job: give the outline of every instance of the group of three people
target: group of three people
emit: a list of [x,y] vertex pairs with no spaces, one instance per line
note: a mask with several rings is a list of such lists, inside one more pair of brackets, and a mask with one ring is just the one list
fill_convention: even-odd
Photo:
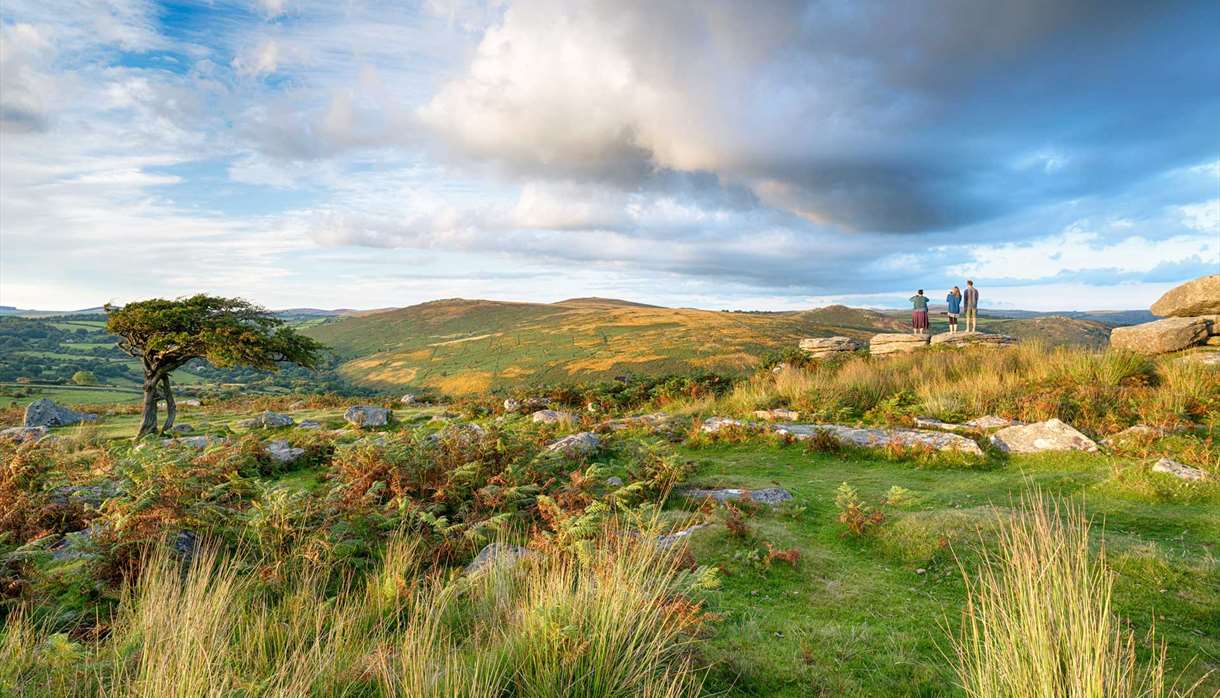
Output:
[[[958,332],[958,317],[964,314],[967,333],[975,330],[979,297],[979,293],[972,280],[967,280],[965,292],[955,285],[948,293],[946,300],[949,325],[949,332],[954,333]],[[921,288],[910,300],[913,304],[912,319],[913,333],[917,335],[929,333],[928,300]]]

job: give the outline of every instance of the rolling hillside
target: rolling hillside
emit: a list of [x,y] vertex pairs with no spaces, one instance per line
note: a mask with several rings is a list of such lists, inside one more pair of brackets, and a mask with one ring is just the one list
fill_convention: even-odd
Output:
[[507,385],[607,380],[627,373],[657,375],[703,369],[724,372],[748,371],[768,352],[793,346],[802,337],[841,334],[866,338],[880,331],[902,331],[903,321],[875,312],[838,306],[799,312],[733,312],[664,308],[608,299],[584,298],[546,304],[464,300],[443,300],[364,316],[335,319],[304,331],[331,346],[346,360],[339,370],[349,380],[375,389],[404,386],[431,387],[447,393],[472,393]]

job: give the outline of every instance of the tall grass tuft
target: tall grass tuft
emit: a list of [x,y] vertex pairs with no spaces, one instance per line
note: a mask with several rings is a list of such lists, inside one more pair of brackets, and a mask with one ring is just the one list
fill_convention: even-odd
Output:
[[962,566],[968,594],[961,631],[953,641],[957,679],[971,698],[1150,698],[1185,694],[1165,688],[1163,646],[1146,667],[1137,663],[1135,636],[1113,612],[1111,604],[1114,576],[1106,567],[1104,545],[1095,557],[1089,550],[1090,521],[1079,505],[1048,498],[1037,492],[1024,495],[1020,512],[1000,522],[998,548],[993,552],[984,552],[977,570],[972,573]]

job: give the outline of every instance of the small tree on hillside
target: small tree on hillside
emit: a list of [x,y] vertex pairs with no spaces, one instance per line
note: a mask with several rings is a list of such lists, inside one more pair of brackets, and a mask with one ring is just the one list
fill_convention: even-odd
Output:
[[95,375],[93,372],[85,370],[81,370],[74,373],[71,379],[74,384],[82,386],[90,386],[97,385],[97,380]]
[[108,316],[107,329],[120,337],[118,344],[123,351],[140,360],[143,368],[143,418],[136,439],[156,431],[158,400],[165,399],[168,414],[161,431],[167,431],[173,426],[176,410],[170,383],[170,373],[194,359],[201,358],[218,367],[245,366],[265,370],[277,370],[280,362],[289,362],[315,369],[324,346],[299,334],[264,309],[244,300],[199,295],[176,300],[153,299],[128,304],[122,307],[104,306]]

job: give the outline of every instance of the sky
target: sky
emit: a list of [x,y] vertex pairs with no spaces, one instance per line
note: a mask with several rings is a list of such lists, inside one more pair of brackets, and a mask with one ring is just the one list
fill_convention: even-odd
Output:
[[141,0],[5,0],[0,13],[0,304],[25,308],[70,309],[203,292],[248,298],[269,307],[378,308],[456,297],[549,302],[571,297],[604,296],[673,306],[780,310],[843,304],[898,308],[918,288],[934,297],[973,277],[986,307],[1044,310],[1144,308],[1178,282],[1220,271],[1220,2],[910,0],[898,3],[824,1],[608,0],[145,2]]

